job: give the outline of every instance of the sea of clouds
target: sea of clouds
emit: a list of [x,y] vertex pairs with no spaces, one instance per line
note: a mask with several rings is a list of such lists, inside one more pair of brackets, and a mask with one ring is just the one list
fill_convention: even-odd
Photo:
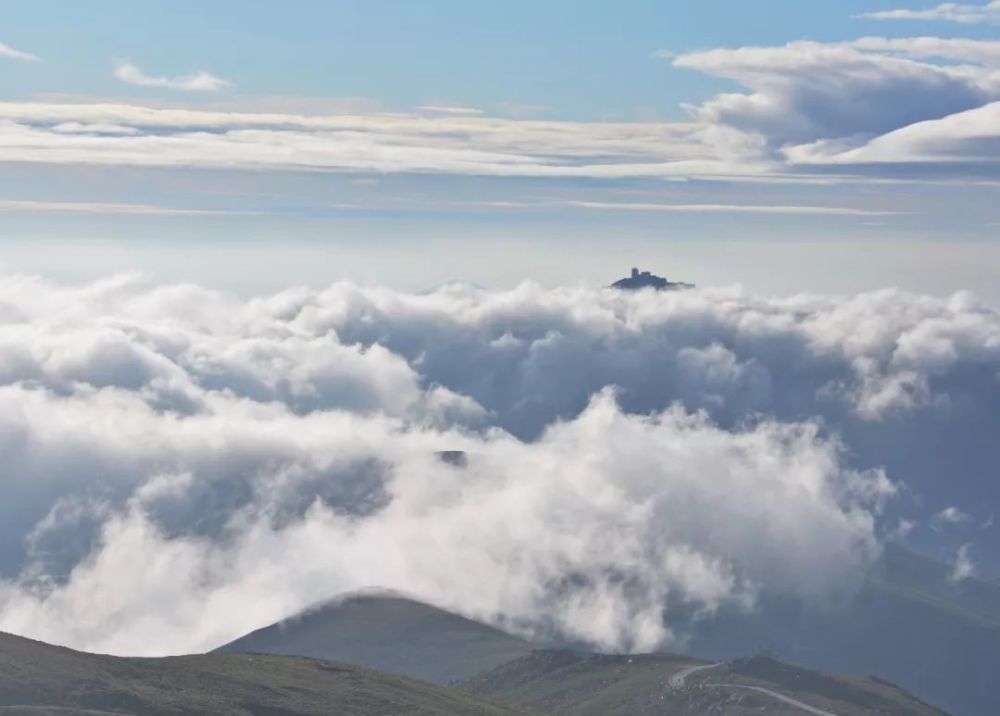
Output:
[[788,597],[819,605],[849,598],[886,539],[925,539],[964,558],[962,579],[972,576],[996,539],[988,506],[995,502],[1000,420],[1000,313],[963,293],[942,300],[890,290],[853,296],[760,297],[733,288],[664,293],[524,286],[495,292],[456,283],[422,295],[342,282],[320,291],[300,288],[249,300],[191,285],[157,285],[136,277],[117,277],[84,286],[57,285],[30,276],[0,279],[0,629],[94,651],[151,655],[205,650],[348,590],[390,588],[530,634],[556,634],[612,650],[648,650],[684,637],[671,622],[675,612],[707,619],[720,608],[751,609],[764,596]]

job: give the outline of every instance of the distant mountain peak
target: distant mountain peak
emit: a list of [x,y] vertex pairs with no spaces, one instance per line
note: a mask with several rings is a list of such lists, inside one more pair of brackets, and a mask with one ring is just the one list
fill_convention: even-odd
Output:
[[642,271],[638,268],[633,267],[629,276],[612,283],[611,288],[622,290],[637,290],[645,288],[652,288],[656,290],[678,290],[694,288],[693,284],[681,282],[671,282],[667,278],[655,275],[648,271]]

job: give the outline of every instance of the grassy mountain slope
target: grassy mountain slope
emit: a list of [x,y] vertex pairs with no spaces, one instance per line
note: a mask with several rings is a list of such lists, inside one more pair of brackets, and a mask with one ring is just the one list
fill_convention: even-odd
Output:
[[767,602],[754,614],[728,614],[701,625],[688,650],[710,659],[728,659],[763,651],[810,668],[873,674],[898,684],[926,700],[962,716],[993,716],[1000,701],[1000,682],[994,676],[1000,652],[1000,586],[972,579],[958,584],[948,579],[948,567],[893,546],[889,548],[858,597],[841,609],[818,610],[787,603]]
[[392,595],[356,595],[259,630],[222,647],[219,651],[296,655],[344,662],[441,684],[463,679],[529,653],[534,647],[529,643],[491,627],[422,603]]
[[[994,675],[1000,648],[1000,585],[973,579],[957,583],[949,578],[949,567],[890,544],[857,598],[837,608],[819,609],[791,601],[769,600],[752,613],[722,613],[712,620],[697,623],[685,651],[712,661],[727,661],[762,652],[807,668],[835,672],[870,674],[899,685],[920,698],[960,716],[993,716],[1000,701],[1000,682]],[[446,684],[469,677],[528,654],[535,647],[495,629],[409,600],[382,596],[357,597],[255,633],[224,648],[234,650],[292,654],[328,658]]]
[[464,686],[474,692],[547,713],[580,716],[693,716],[707,713],[732,714],[766,713],[773,716],[798,716],[807,712],[758,689],[772,691],[820,710],[843,716],[886,714],[898,716],[940,716],[944,713],[919,701],[894,686],[875,679],[828,675],[797,668],[763,657],[745,659],[691,673],[681,684],[670,680],[688,668],[707,665],[687,658],[668,655],[623,656],[583,654],[564,651],[539,651],[464,682]]
[[301,658],[239,654],[217,654],[150,659],[108,657],[82,653],[0,633],[0,714],[67,715],[112,713],[151,716],[198,713],[282,716],[319,714],[360,715],[418,714],[427,716],[460,714],[496,716],[518,712],[486,702],[463,692],[346,665]]

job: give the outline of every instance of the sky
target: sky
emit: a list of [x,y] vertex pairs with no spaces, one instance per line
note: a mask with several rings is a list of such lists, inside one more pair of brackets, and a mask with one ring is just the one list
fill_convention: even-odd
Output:
[[[822,609],[846,606],[888,543],[899,543],[947,565],[940,589],[957,593],[1000,575],[996,466],[1000,463],[1000,3],[921,5],[915,0],[637,2],[56,2],[4,2],[0,19],[0,629],[103,653],[156,655],[203,651],[343,592],[370,587],[392,588],[529,635],[556,634],[606,650],[681,649],[698,621],[784,599]],[[692,290],[623,292],[606,288],[635,265],[698,286]],[[465,451],[466,465],[441,462],[441,450]]]
[[605,285],[635,264],[703,285],[741,284],[766,293],[845,292],[892,286],[942,295],[969,288],[995,304],[1000,298],[993,266],[998,264],[997,145],[1000,49],[995,6],[907,7],[885,2],[590,2],[298,2],[280,7],[268,2],[41,2],[5,3],[0,44],[0,267],[75,281],[133,269],[168,280],[191,280],[252,295],[296,282],[319,286],[344,277],[420,291],[454,279],[502,288],[533,279],[545,285]]

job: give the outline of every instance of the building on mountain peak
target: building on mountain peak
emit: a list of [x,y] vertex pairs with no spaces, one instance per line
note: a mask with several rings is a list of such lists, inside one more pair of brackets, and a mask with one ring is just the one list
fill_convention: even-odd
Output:
[[656,290],[677,290],[693,288],[695,285],[681,282],[672,282],[663,277],[653,274],[649,271],[640,271],[638,268],[632,267],[630,276],[619,280],[613,283],[610,287],[622,290],[637,290],[645,288],[652,288]]

